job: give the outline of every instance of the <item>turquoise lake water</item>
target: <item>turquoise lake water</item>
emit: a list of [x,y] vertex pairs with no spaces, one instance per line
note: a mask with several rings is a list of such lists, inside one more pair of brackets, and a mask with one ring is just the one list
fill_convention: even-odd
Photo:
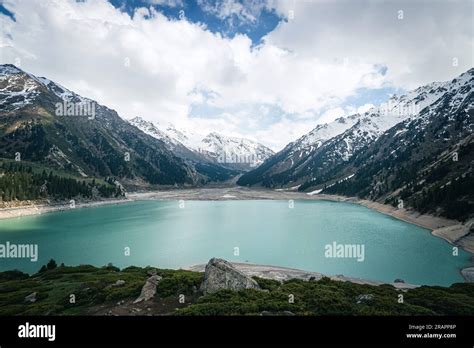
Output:
[[[161,268],[179,268],[207,262],[211,257],[220,257],[228,260],[290,267],[319,272],[329,275],[343,274],[347,276],[391,282],[397,278],[416,284],[445,285],[464,281],[459,270],[469,264],[469,254],[459,249],[459,256],[453,256],[451,245],[441,239],[431,236],[429,231],[355,204],[325,201],[295,201],[294,208],[290,209],[287,201],[186,201],[183,209],[177,201],[142,201],[11,219],[0,221],[0,243],[38,244],[39,258],[37,262],[24,259],[0,259],[0,270],[19,269],[33,274],[51,258],[69,265],[89,264],[100,266],[110,263],[122,268],[131,265],[144,266],[149,265]],[[341,244],[355,244],[364,246],[364,262],[358,262],[356,258],[329,258],[325,256],[325,246],[334,242]],[[125,255],[126,248],[130,248],[130,255]]]

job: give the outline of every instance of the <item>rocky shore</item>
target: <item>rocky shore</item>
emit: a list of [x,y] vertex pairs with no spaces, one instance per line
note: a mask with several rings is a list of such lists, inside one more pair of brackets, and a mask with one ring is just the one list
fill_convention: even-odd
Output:
[[313,272],[290,268],[276,266],[253,264],[229,262],[218,259],[211,259],[208,264],[202,264],[189,267],[188,270],[196,272],[209,272],[214,267],[214,264],[222,264],[225,262],[225,267],[222,267],[222,272],[227,274],[226,270],[234,269],[249,278],[255,277],[283,282],[293,279],[298,279],[307,281],[312,280],[319,280],[325,277],[335,281],[349,282],[357,284],[364,284],[377,286],[384,284],[389,284],[398,289],[412,289],[418,287],[418,285],[409,284],[401,281],[395,281],[391,283],[387,283],[350,277],[347,277],[343,275],[327,276],[317,272]]
[[39,215],[47,213],[65,211],[73,209],[95,207],[106,205],[119,204],[134,201],[127,198],[121,199],[108,199],[93,201],[76,202],[72,208],[70,203],[52,203],[50,204],[42,202],[32,202],[28,205],[22,205],[5,208],[0,208],[0,220],[4,219],[8,219],[34,215]]

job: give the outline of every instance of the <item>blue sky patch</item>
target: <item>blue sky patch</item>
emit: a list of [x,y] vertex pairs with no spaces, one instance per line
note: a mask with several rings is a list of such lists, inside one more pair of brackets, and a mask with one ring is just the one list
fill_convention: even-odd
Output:
[[16,21],[14,14],[5,8],[1,2],[0,5],[0,13],[5,15],[9,17],[15,21]]
[[[219,7],[222,2],[221,0],[185,0],[181,1],[173,0],[162,0],[160,4],[154,4],[150,1],[144,0],[108,0],[116,7],[132,16],[136,8],[145,7],[153,7],[167,17],[173,19],[179,19],[184,16],[187,20],[193,23],[204,23],[210,31],[214,33],[220,32],[223,36],[231,38],[238,34],[246,34],[251,40],[254,45],[259,44],[264,36],[275,28],[282,19],[272,10],[270,10],[263,6],[263,2],[255,1],[251,4],[261,4],[261,7],[256,11],[249,10],[241,16],[235,13],[224,16],[218,13]],[[249,6],[246,1],[238,0],[238,3],[247,8]],[[244,15],[250,11],[255,20]]]
[[391,95],[396,94],[402,94],[406,91],[390,87],[386,87],[382,88],[374,89],[362,88],[358,89],[354,95],[347,97],[343,104],[340,106],[350,106],[359,107],[369,103],[376,105],[378,105],[385,102],[389,99]]

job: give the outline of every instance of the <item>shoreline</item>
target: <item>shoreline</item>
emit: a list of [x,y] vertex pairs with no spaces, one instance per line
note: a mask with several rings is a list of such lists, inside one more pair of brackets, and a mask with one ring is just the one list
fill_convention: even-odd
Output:
[[[251,189],[243,187],[218,187],[214,188],[198,188],[156,191],[136,192],[128,193],[126,198],[118,199],[110,199],[87,202],[77,202],[75,208],[70,208],[69,204],[36,204],[9,208],[0,208],[0,220],[35,215],[39,215],[51,212],[67,211],[74,209],[126,203],[148,200],[201,200],[205,201],[234,200],[322,200],[357,204],[411,224],[430,230],[431,235],[443,239],[452,245],[459,247],[470,254],[474,254],[474,235],[470,231],[473,221],[471,220],[464,224],[458,221],[426,214],[421,214],[412,210],[402,209],[376,202],[350,197],[323,194],[311,195],[295,191],[279,191],[267,189]],[[474,267],[468,265],[460,271],[466,281],[474,279]]]
[[74,208],[70,208],[69,203],[47,204],[43,203],[26,205],[8,208],[0,208],[0,220],[70,210],[75,209],[127,203],[146,200],[201,200],[205,201],[234,200],[321,200],[358,204],[381,213],[418,226],[430,230],[432,235],[441,238],[454,245],[459,247],[474,255],[474,236],[470,236],[470,227],[474,221],[470,221],[464,224],[458,221],[426,214],[422,214],[408,209],[401,209],[381,203],[350,197],[323,194],[311,195],[295,191],[280,191],[265,189],[250,189],[242,187],[228,187],[226,188],[199,188],[156,191],[134,192],[128,193],[127,197],[118,199],[108,199],[93,201],[77,202]]
[[[317,272],[279,266],[266,265],[237,262],[230,262],[235,268],[250,277],[256,276],[260,278],[276,280],[282,282],[292,279],[310,280],[311,279],[319,280],[326,277],[332,280],[338,281],[377,286],[388,284],[393,286],[398,289],[412,289],[422,286],[403,282],[385,282],[358,278],[341,275],[336,275],[330,276]],[[182,269],[203,273],[207,264],[199,264]]]
[[14,219],[15,218],[30,216],[39,215],[56,212],[67,211],[83,208],[90,208],[102,206],[107,205],[111,205],[131,202],[135,201],[130,199],[125,198],[123,199],[115,199],[95,201],[80,202],[76,203],[74,208],[71,208],[69,203],[46,204],[44,203],[34,204],[8,208],[0,208],[0,220]]

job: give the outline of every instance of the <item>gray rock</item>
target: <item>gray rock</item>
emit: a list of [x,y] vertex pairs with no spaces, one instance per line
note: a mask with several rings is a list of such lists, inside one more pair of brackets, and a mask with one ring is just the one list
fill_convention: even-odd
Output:
[[114,287],[119,287],[125,285],[126,282],[123,280],[118,280],[113,284],[111,285]]
[[473,283],[474,281],[474,267],[470,267],[462,269],[461,273],[465,280],[469,283]]
[[36,299],[37,293],[38,292],[34,292],[28,295],[23,299],[25,300],[23,301],[32,303],[36,302],[37,298]]
[[222,289],[238,290],[247,289],[260,289],[256,281],[235,268],[232,264],[225,260],[216,258],[212,258],[206,266],[205,271],[204,279],[199,289],[205,294],[210,293],[214,293]]
[[140,296],[133,302],[135,304],[143,301],[147,301],[153,298],[156,293],[156,289],[157,285],[162,278],[163,277],[161,277],[157,275],[152,275],[154,276],[149,277],[146,282],[142,289]]
[[358,304],[364,303],[372,300],[374,296],[371,294],[360,294],[362,295],[358,295],[356,299]]
[[398,278],[394,280],[394,283],[404,283],[406,282],[402,279]]

